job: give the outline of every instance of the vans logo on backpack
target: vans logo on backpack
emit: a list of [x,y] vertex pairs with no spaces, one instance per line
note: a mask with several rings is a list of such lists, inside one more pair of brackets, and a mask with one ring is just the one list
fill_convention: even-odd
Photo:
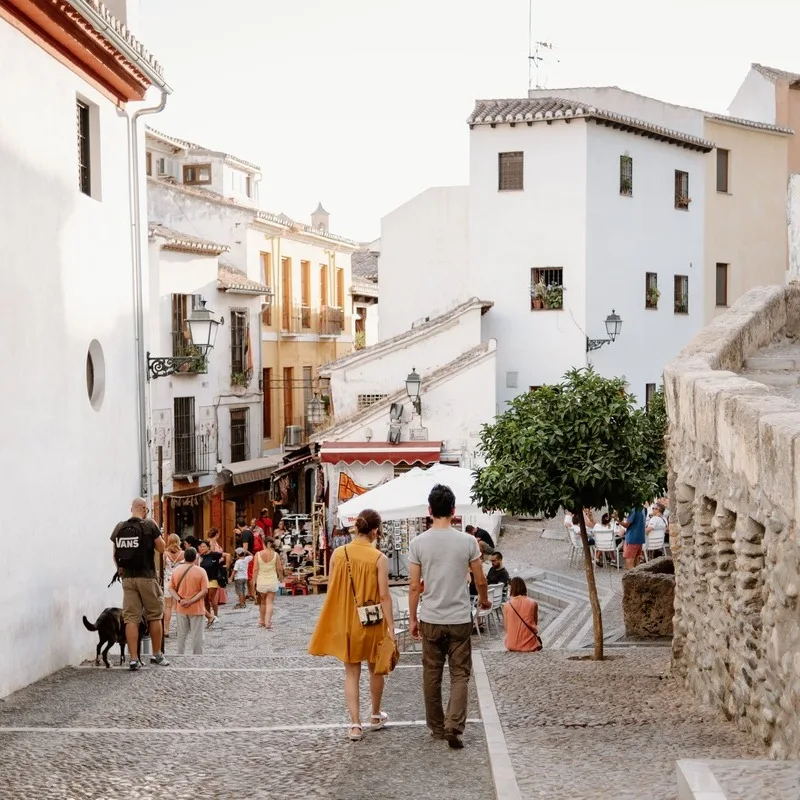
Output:
[[117,537],[115,540],[115,544],[117,548],[138,548],[139,544],[139,536],[135,537]]

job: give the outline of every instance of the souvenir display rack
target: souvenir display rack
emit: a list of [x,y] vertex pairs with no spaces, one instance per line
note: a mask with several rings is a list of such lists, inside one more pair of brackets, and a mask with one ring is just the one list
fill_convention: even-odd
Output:
[[382,526],[383,532],[380,545],[381,550],[389,557],[390,571],[390,578],[408,578],[408,554],[410,542],[419,534],[425,530],[425,518],[410,518],[384,521]]

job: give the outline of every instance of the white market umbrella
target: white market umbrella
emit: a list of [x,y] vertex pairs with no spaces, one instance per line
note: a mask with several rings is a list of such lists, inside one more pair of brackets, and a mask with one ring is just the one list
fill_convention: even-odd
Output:
[[472,514],[480,514],[481,510],[472,502],[471,495],[474,478],[472,470],[458,467],[436,464],[425,470],[414,468],[408,472],[359,496],[354,497],[338,506],[337,512],[342,524],[351,524],[362,510],[369,508],[376,510],[384,520],[391,520],[424,517],[428,515],[428,496],[433,486],[440,483],[449,486],[454,492],[456,499],[456,515],[463,517]]

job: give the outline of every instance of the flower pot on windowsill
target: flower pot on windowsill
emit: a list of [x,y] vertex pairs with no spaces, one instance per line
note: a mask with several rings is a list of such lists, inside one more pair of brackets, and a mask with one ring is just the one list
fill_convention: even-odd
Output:
[[532,303],[532,308],[535,310],[540,310],[544,308],[544,302],[542,298],[534,297]]

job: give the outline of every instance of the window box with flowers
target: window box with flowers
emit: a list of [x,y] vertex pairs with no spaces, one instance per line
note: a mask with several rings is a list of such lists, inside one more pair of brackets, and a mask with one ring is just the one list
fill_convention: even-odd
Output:
[[234,372],[231,376],[231,385],[235,387],[241,387],[245,388],[249,385],[251,376],[250,370],[245,372]]
[[646,302],[646,308],[653,309],[657,309],[660,296],[660,291],[655,287],[651,287],[647,289]]
[[557,267],[549,267],[547,268],[532,268],[531,273],[531,285],[530,289],[531,301],[531,310],[558,310],[563,309],[563,268]]
[[681,209],[688,210],[691,202],[691,198],[686,195],[678,195],[675,199],[675,209]]

